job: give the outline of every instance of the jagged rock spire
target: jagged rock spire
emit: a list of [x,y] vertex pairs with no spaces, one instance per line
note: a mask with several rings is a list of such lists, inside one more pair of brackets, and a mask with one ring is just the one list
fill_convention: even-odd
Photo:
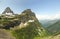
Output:
[[27,9],[23,11],[22,14],[27,14],[29,16],[35,16],[34,12],[31,11],[31,9]]
[[10,13],[14,14],[14,12],[9,8],[11,7],[7,7],[3,13],[2,14]]
[[32,12],[31,9],[27,9],[25,10],[21,13],[30,12],[28,13]]

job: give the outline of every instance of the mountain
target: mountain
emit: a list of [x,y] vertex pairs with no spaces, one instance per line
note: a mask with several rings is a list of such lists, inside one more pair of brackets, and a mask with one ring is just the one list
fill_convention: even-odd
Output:
[[11,7],[7,7],[2,13],[0,16],[4,18],[11,18],[15,17],[16,13],[15,15],[14,12],[9,8]]
[[[4,12],[5,13],[1,13],[5,15],[1,15],[0,18],[0,39],[60,39],[59,35],[60,37],[60,19],[55,20],[57,19],[53,20],[41,20],[39,21],[36,17],[34,11],[33,13],[31,9],[27,9],[22,12],[21,14],[17,14],[12,18],[7,18],[9,17],[13,17],[11,16],[14,15],[13,11],[8,7],[7,7]],[[9,16],[7,17],[4,16]]]
[[31,10],[32,9],[26,9],[28,10],[24,10],[18,17],[18,18],[21,22],[18,28],[15,27],[16,29],[12,31],[13,35],[18,39],[34,39],[36,37],[41,37],[45,36],[47,32],[46,31],[42,26],[38,20],[35,15]]
[[54,34],[55,33],[60,33],[60,20],[57,21],[57,22],[53,24],[48,27],[47,26],[48,31]]
[[[28,9],[24,10],[21,14],[17,15],[14,16],[16,17],[11,18],[2,18],[1,16],[0,23],[0,29],[5,29],[9,31],[7,32],[9,32],[15,37],[17,38],[15,39],[34,39],[36,36],[36,38],[39,37],[43,37],[47,35],[48,34],[46,30],[43,28],[41,24],[36,17],[34,12],[31,11],[31,9]],[[2,14],[5,14],[5,12],[10,13],[11,11],[9,7],[7,12],[7,10]]]
[[40,20],[40,22],[43,26],[44,27],[46,28],[55,23],[60,19],[56,19],[54,20]]
[[11,7],[7,7],[4,11],[4,12],[1,13],[4,14],[9,13],[14,14],[14,12],[9,8]]

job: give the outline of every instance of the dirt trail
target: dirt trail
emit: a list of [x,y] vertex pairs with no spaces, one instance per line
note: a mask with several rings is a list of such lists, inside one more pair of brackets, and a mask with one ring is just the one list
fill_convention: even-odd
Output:
[[0,29],[0,39],[16,39],[14,37],[10,35],[10,33],[3,29]]

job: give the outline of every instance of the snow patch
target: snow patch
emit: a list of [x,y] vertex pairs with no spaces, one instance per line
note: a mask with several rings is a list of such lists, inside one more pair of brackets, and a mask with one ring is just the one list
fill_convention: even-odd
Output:
[[34,22],[34,20],[30,20],[27,22]]
[[6,13],[6,15],[14,15],[11,13]]
[[24,26],[29,25],[26,23],[28,22],[24,23]]

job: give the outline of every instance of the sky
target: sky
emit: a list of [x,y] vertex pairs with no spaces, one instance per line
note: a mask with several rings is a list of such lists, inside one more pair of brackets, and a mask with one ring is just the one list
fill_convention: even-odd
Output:
[[60,17],[60,0],[0,0],[0,14],[3,12],[6,7],[10,7],[14,12],[15,13],[20,14],[23,10],[27,9],[31,9],[36,15],[36,16],[39,20],[44,19],[59,19]]

